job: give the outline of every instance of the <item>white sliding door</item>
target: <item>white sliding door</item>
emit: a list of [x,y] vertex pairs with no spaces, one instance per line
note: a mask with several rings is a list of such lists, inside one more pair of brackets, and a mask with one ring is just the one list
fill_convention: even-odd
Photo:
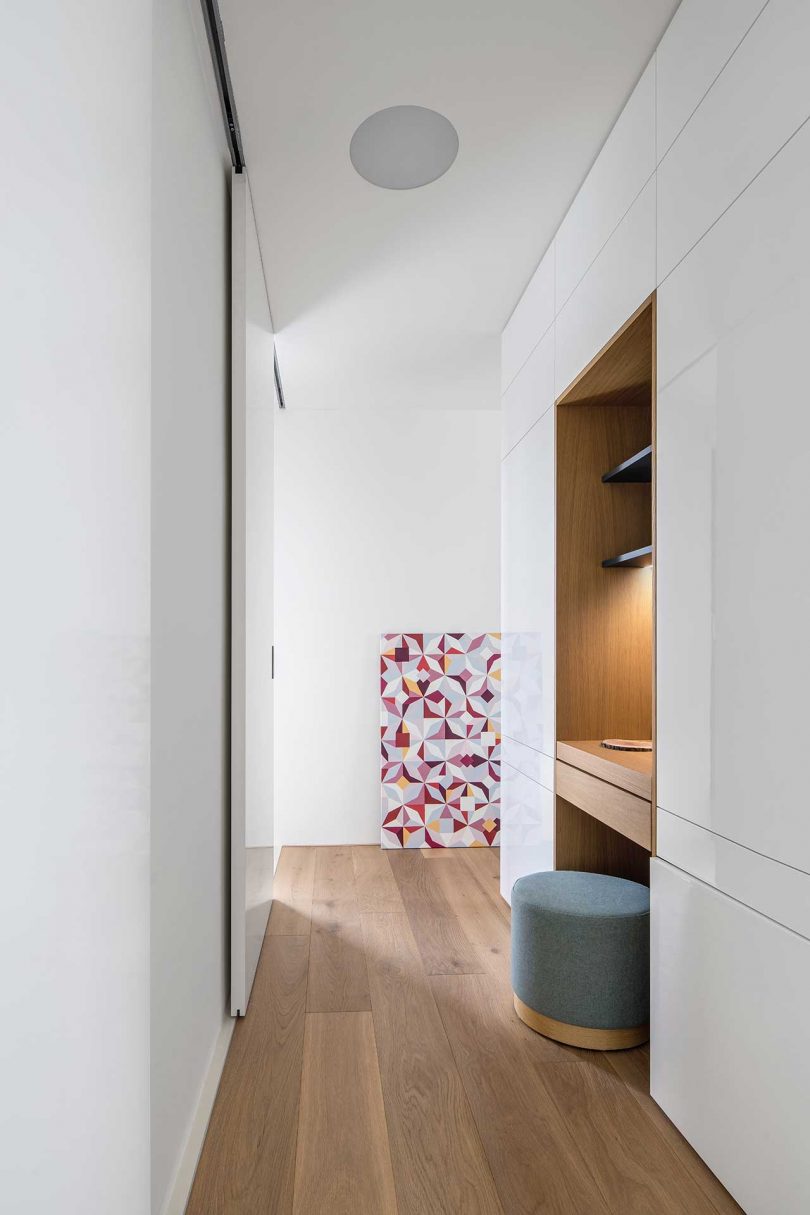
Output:
[[232,181],[232,359],[231,466],[232,470],[231,697],[231,1013],[245,1014],[271,905],[273,876],[273,512],[274,422],[277,405],[273,361],[273,333],[248,182],[245,173],[234,173]]

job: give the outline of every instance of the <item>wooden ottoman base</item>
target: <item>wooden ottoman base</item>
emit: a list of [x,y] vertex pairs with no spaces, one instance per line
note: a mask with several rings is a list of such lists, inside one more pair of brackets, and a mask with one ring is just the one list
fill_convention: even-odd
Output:
[[649,1024],[628,1028],[606,1029],[584,1027],[565,1023],[545,1016],[530,1008],[513,993],[514,1007],[519,1018],[534,1031],[566,1045],[587,1049],[606,1051],[628,1049],[645,1043],[649,1038]]

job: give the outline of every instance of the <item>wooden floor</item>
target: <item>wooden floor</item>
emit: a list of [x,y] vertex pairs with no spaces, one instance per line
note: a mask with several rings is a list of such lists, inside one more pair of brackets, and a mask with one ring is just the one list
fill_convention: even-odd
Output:
[[509,909],[498,893],[498,850],[396,851],[356,848],[284,848],[276,877],[276,895],[247,1016],[237,1023],[186,1215],[527,1215],[541,1212],[586,1215],[724,1215],[739,1208],[648,1096],[648,1049],[603,1054],[561,1047],[529,1031],[512,1013],[509,977]]

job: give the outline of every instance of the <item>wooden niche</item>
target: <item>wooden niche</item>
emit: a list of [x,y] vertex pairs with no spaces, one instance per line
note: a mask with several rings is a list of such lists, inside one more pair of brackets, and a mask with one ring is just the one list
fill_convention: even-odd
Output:
[[600,871],[648,883],[653,839],[654,752],[639,754],[601,748],[604,738],[650,740],[654,739],[654,482],[655,300],[654,295],[635,313],[556,402],[556,680],[557,776],[555,860],[556,868]]

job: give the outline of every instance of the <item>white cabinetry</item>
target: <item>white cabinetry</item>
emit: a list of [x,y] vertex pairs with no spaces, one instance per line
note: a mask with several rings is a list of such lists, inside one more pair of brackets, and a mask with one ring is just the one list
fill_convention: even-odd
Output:
[[805,0],[771,0],[659,166],[658,278],[665,277],[810,115],[810,4]]
[[559,312],[655,170],[655,63],[651,61],[630,97],[558,230],[556,241],[556,308]]
[[766,0],[682,0],[656,52],[656,87],[657,157],[662,159],[740,43],[765,5]]
[[660,858],[810,940],[810,875],[794,867],[781,863],[659,808],[657,819],[657,853]]
[[806,690],[810,683],[810,649],[805,642],[810,596],[806,535],[810,496],[805,466],[810,445],[810,411],[799,399],[806,381],[806,346],[810,325],[810,127],[803,127],[661,287],[658,296],[659,397],[658,404],[658,804],[668,811],[774,859],[810,872],[810,816],[806,811],[806,776],[800,758],[806,748]]
[[554,298],[554,247],[553,242],[537,268],[503,331],[501,355],[501,390],[505,392],[538,342],[553,323],[555,311]]
[[551,784],[544,785],[504,761],[502,765],[502,816],[500,862],[500,888],[502,897],[510,904],[512,887],[517,879],[527,874],[553,869],[553,842],[554,794]]
[[659,860],[652,864],[652,1095],[750,1215],[797,1215],[810,1209],[807,1127],[808,1056],[799,1043],[810,995],[810,829],[803,764],[810,653],[806,641],[810,588],[806,535],[810,496],[805,465],[810,443],[810,413],[806,406],[806,348],[810,322],[810,126],[802,124],[810,111],[810,6],[798,0],[770,0],[661,163],[658,175],[658,299],[657,506],[657,780]]
[[556,396],[560,395],[650,294],[655,289],[655,181],[651,180],[643,189],[558,316],[556,323]]
[[810,1055],[801,1043],[810,1003],[810,942],[666,863],[651,862],[652,999],[651,1018],[651,1094],[750,1215],[805,1215],[810,1208],[810,1156],[807,1150],[807,1095],[810,1090]]
[[552,326],[515,379],[503,400],[505,442],[510,448],[502,463],[502,633],[503,637],[502,708],[503,755],[501,797],[501,893],[510,902],[513,882],[525,874],[553,868],[555,705],[554,562],[555,540],[554,430],[554,332]]
[[502,455],[506,456],[548,409],[554,404],[554,333],[552,328],[540,341],[502,398]]
[[[807,349],[810,318],[810,4],[805,0],[685,0],[558,231],[551,252],[504,333],[505,387],[515,382],[505,406],[503,480],[504,772],[503,893],[520,873],[552,865],[554,782],[545,766],[555,753],[553,408],[539,415],[531,396],[549,369],[540,340],[554,341],[554,394],[558,399],[657,286],[656,574],[657,580],[657,784],[658,858],[652,862],[652,1095],[751,1215],[797,1215],[810,1210],[807,1134],[808,1052],[800,1046],[810,1000],[810,829],[804,769],[810,585],[806,532],[810,509]],[[554,259],[556,316],[548,320],[548,265]]]
[[502,613],[503,657],[502,734],[552,758],[555,752],[554,709],[555,705],[554,570],[554,410],[550,408],[502,463]]
[[555,762],[553,758],[528,746],[508,737],[503,737],[502,756],[504,762],[514,769],[550,790],[554,789],[554,776]]

